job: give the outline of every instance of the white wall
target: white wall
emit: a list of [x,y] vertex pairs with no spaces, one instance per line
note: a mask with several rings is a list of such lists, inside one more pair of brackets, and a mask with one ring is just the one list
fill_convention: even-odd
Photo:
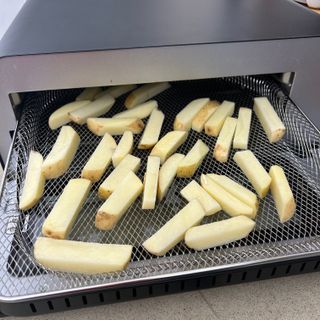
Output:
[[27,0],[0,0],[0,39],[2,38],[5,32],[21,8],[26,1]]

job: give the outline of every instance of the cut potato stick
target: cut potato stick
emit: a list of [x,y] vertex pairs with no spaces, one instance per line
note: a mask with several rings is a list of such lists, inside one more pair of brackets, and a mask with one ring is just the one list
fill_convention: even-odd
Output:
[[270,169],[269,174],[271,178],[271,187],[270,185],[272,195],[274,199],[279,217],[281,222],[283,223],[287,221],[292,218],[295,212],[296,207],[296,203],[291,189],[284,171],[280,166],[274,165]]
[[144,127],[144,124],[141,119],[135,118],[89,118],[87,121],[87,125],[89,130],[96,135],[101,136],[108,132],[112,135],[122,135],[126,131],[130,131],[134,134],[138,134],[141,133]]
[[132,245],[105,244],[66,240],[60,240],[41,237],[36,240],[34,247],[34,256],[36,261],[43,266],[52,270],[64,272],[70,272],[88,274],[97,274],[111,272],[121,271],[125,269],[131,259],[132,251]]
[[111,230],[126,212],[130,206],[138,197],[141,193],[143,189],[143,185],[139,178],[131,171],[129,171],[126,176],[122,179],[118,181],[118,185],[110,196],[103,204],[99,209],[96,216],[95,221],[95,225],[98,229],[103,230]]
[[237,119],[231,117],[227,117],[220,132],[214,148],[213,155],[216,160],[223,163],[228,161],[229,156],[233,138],[237,124]]
[[108,94],[114,98],[116,99],[117,98],[133,90],[137,87],[135,84],[128,84],[130,85],[125,85],[113,86],[108,88],[102,92],[100,92],[96,97],[95,95],[95,99],[97,99],[104,95],[104,94]]
[[68,126],[63,126],[60,130],[59,134],[56,141],[53,146],[50,152],[44,161],[42,166],[42,170],[44,175],[46,179],[51,179],[59,177],[65,173],[69,168],[70,165],[73,160],[79,146],[80,142],[80,138],[76,131],[72,127]]
[[177,244],[182,241],[187,230],[194,226],[199,224],[205,215],[205,213],[200,203],[196,200],[193,200],[190,202],[153,235],[143,243],[143,247],[149,252],[157,256],[163,255],[171,249]]
[[206,175],[202,174],[201,177],[201,184],[204,189],[219,203],[222,208],[227,214],[231,216],[235,216],[244,215],[250,218],[254,217],[254,213],[252,208],[234,196]]
[[257,117],[265,132],[270,143],[274,143],[280,140],[285,134],[286,128],[269,101],[266,97],[260,97],[258,98],[254,98],[254,107],[253,109]]
[[88,100],[93,100],[97,94],[98,94],[103,90],[99,87],[92,87],[90,88],[86,88],[77,96],[75,100],[77,101]]
[[45,185],[45,177],[42,171],[43,158],[41,154],[35,151],[31,151],[29,155],[29,159],[28,164],[26,175],[22,192],[19,203],[19,209],[23,211],[27,210],[31,208],[37,204],[41,198],[43,194]]
[[113,118],[136,118],[143,119],[149,116],[154,109],[158,107],[158,104],[156,100],[151,100],[132,108],[132,109],[121,112],[113,116]]
[[98,193],[101,198],[106,199],[108,198],[115,189],[119,183],[120,182],[125,178],[130,171],[137,172],[140,166],[141,160],[138,158],[129,154],[128,154],[111,173],[104,181],[100,186],[98,190]]
[[89,180],[93,182],[99,181],[107,169],[110,164],[112,155],[113,155],[114,151],[117,146],[115,141],[110,134],[106,133],[102,139],[84,167],[81,173],[81,177]]
[[184,155],[183,154],[175,153],[167,159],[163,165],[161,167],[159,171],[159,177],[158,194],[158,198],[160,202],[166,195],[168,191],[170,186],[175,178],[178,166],[184,157]]
[[159,170],[160,164],[160,159],[159,157],[149,156],[148,158],[146,171],[144,179],[144,187],[142,205],[142,209],[154,209],[156,201],[158,185]]
[[220,211],[221,211],[221,207],[218,202],[209,195],[195,180],[192,180],[187,186],[180,191],[180,193],[187,201],[191,201],[195,199],[199,201],[203,208],[206,214],[206,216],[212,215]]
[[193,119],[192,122],[192,129],[198,132],[201,132],[204,128],[204,126],[207,121],[216,110],[217,108],[220,104],[218,101],[214,100],[213,101],[209,101],[196,115]]
[[236,152],[233,158],[239,167],[243,172],[250,182],[261,199],[265,197],[268,192],[271,182],[271,178],[267,172],[253,153],[253,152],[249,150],[241,151]]
[[79,101],[74,101],[70,103],[64,105],[52,113],[49,118],[48,122],[50,129],[54,130],[64,125],[69,123],[71,120],[69,116],[69,113],[74,111],[90,103],[92,101],[88,100],[83,100]]
[[255,222],[245,216],[239,216],[220,221],[193,227],[188,230],[185,235],[185,242],[188,247],[197,250],[202,250],[210,248],[227,244],[244,238],[248,236],[255,226]]
[[177,130],[186,131],[190,130],[192,123],[192,121],[201,109],[209,102],[209,98],[201,98],[192,101],[177,114],[174,123],[174,130]]
[[126,99],[124,105],[125,103],[126,108],[130,109],[154,97],[169,88],[170,88],[170,84],[167,82],[164,82],[160,83],[155,83],[147,84],[142,86],[130,93],[128,97]]
[[251,191],[228,177],[224,175],[210,174],[206,175],[217,183],[223,188],[241,201],[252,207],[253,211],[253,217],[254,219],[257,213],[259,203],[256,194]]
[[248,108],[240,107],[239,111],[236,128],[233,141],[233,148],[238,149],[247,149],[248,145],[250,129],[252,113],[252,110]]
[[91,182],[86,179],[71,179],[68,183],[59,197],[53,208],[44,222],[42,229],[42,234],[48,237],[59,239],[63,239],[67,238],[75,221],[76,220],[83,205],[89,193],[91,186]]
[[151,148],[158,142],[162,126],[164,119],[164,113],[157,109],[154,109],[151,114],[141,138],[140,143],[139,141],[138,149],[149,149]]
[[177,176],[186,178],[187,177],[192,177],[200,166],[203,160],[209,151],[209,149],[207,145],[199,139],[189,151],[182,161],[180,163],[178,166],[177,171]]
[[116,167],[124,158],[127,154],[131,154],[133,148],[134,138],[133,140],[133,135],[131,131],[125,131],[119,143],[112,156],[112,162],[114,167]]
[[76,110],[69,113],[69,116],[72,121],[80,125],[81,125],[85,124],[88,118],[97,117],[98,117],[108,112],[111,108],[115,102],[115,99],[109,95],[106,94],[99,98],[100,99],[95,100],[88,104]]
[[227,101],[225,100],[216,110],[205,124],[205,132],[207,135],[216,137],[218,136],[226,118],[232,116],[234,112],[235,104],[234,102]]
[[186,141],[188,134],[188,132],[184,131],[171,131],[161,138],[158,142],[153,148],[150,154],[151,156],[155,156],[160,157],[161,163],[161,164],[172,154]]

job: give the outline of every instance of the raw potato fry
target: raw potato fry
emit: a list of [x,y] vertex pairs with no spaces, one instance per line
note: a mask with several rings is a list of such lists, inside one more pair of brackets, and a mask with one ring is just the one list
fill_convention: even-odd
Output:
[[216,110],[217,108],[220,104],[218,101],[214,100],[213,101],[209,101],[197,114],[193,119],[192,122],[192,129],[198,132],[201,132],[204,128],[204,126],[207,121]]
[[185,238],[185,242],[188,247],[197,250],[202,250],[210,248],[227,244],[244,238],[248,236],[255,226],[255,222],[245,216],[238,216],[224,220],[190,228],[186,233]]
[[218,202],[209,195],[195,180],[192,180],[187,186],[180,191],[181,195],[188,201],[194,200],[195,199],[199,201],[203,208],[206,214],[206,216],[212,215],[220,211],[221,211],[221,207]]
[[158,141],[160,134],[162,126],[164,120],[164,116],[163,112],[157,109],[154,109],[151,114],[149,118],[146,126],[138,146],[138,149],[143,149],[143,150],[152,148]]
[[188,177],[192,177],[200,166],[203,160],[209,151],[209,149],[207,145],[199,139],[195,144],[189,151],[182,161],[180,163],[178,166],[177,171],[177,176],[186,178]]
[[77,101],[88,100],[93,100],[97,94],[98,94],[103,90],[99,87],[90,87],[92,88],[87,88],[82,91],[76,98],[75,100]]
[[74,111],[90,103],[92,101],[88,100],[83,100],[79,101],[74,101],[70,103],[66,104],[55,111],[50,115],[48,122],[50,129],[54,130],[66,124],[68,124],[71,120],[69,116],[69,113]]
[[80,138],[76,131],[72,127],[68,126],[63,126],[60,130],[59,134],[56,141],[53,146],[50,152],[44,161],[42,166],[42,170],[44,175],[46,179],[51,179],[56,178],[61,176],[69,169],[70,165],[73,160],[79,146],[80,142]]
[[188,132],[184,131],[171,131],[161,138],[158,142],[153,148],[150,154],[152,156],[156,156],[160,157],[161,164],[172,154],[186,141],[188,134]]
[[29,157],[28,165],[25,179],[22,194],[20,198],[19,205],[19,209],[23,211],[27,210],[31,208],[36,205],[41,198],[43,194],[45,185],[45,179],[44,175],[42,171],[43,158],[41,154],[35,151],[31,151]]
[[128,84],[130,85],[125,85],[113,86],[108,88],[94,97],[97,99],[104,95],[104,94],[108,94],[112,96],[112,97],[116,99],[117,98],[133,90],[137,87],[135,84]]
[[143,119],[149,116],[154,109],[158,107],[158,104],[156,100],[151,100],[132,108],[132,109],[121,112],[113,116],[113,118],[136,118]]
[[169,88],[170,88],[170,84],[167,82],[163,82],[159,83],[155,83],[147,84],[142,86],[130,93],[128,97],[126,99],[124,105],[125,103],[126,108],[130,109],[154,97]]
[[190,202],[153,235],[143,243],[143,247],[149,252],[157,256],[162,256],[171,249],[177,244],[182,241],[187,230],[194,226],[199,224],[205,215],[203,208],[197,200],[193,200]]
[[141,119],[135,118],[89,118],[87,121],[87,126],[90,131],[96,135],[101,136],[108,132],[112,135],[122,135],[126,131],[130,131],[134,134],[138,134],[141,133],[144,127],[144,124]]
[[227,101],[225,100],[216,110],[205,124],[205,132],[207,135],[216,137],[218,136],[226,118],[232,116],[234,112],[235,104],[234,102]]
[[34,256],[36,261],[46,268],[57,271],[66,272],[70,272],[88,274],[96,274],[120,271],[124,270],[130,261],[132,253],[132,245],[106,244],[66,240],[61,240],[39,237],[34,244]]
[[103,204],[99,209],[96,215],[95,221],[95,225],[98,229],[103,230],[111,230],[122,217],[128,209],[132,203],[136,200],[141,193],[143,189],[143,185],[139,178],[131,171],[129,171],[125,178],[118,182],[120,182],[111,195]]
[[84,167],[81,173],[81,177],[89,180],[93,182],[99,181],[107,169],[110,164],[112,155],[113,155],[114,151],[117,146],[116,142],[110,134],[106,133],[102,139]]
[[267,172],[253,153],[253,152],[249,150],[241,151],[236,152],[233,158],[239,167],[243,172],[250,182],[261,199],[265,197],[268,192],[271,182],[271,178]]
[[224,175],[210,174],[206,175],[210,178],[231,194],[249,206],[252,207],[253,211],[253,217],[254,219],[257,213],[259,203],[256,194],[252,192],[248,189],[228,177]]
[[209,102],[209,98],[201,98],[192,101],[184,108],[177,114],[174,123],[174,130],[177,130],[186,131],[190,130],[192,123],[193,120],[200,110]]
[[47,218],[46,218],[42,227],[42,234],[50,238],[63,239],[67,238],[89,193],[91,186],[91,181],[84,179],[71,179],[68,183],[59,197],[53,208]]
[[214,148],[213,155],[216,160],[223,163],[228,161],[229,156],[233,138],[234,134],[237,124],[237,119],[231,117],[227,117],[220,132]]
[[252,113],[252,110],[248,108],[240,107],[239,111],[235,133],[233,141],[233,148],[238,149],[247,149],[248,145],[250,129]]
[[[138,158],[129,154],[128,154],[111,173],[104,181],[100,186],[98,190],[98,192],[99,196],[103,199],[107,199],[115,189],[119,183],[120,182],[125,178],[130,171],[137,172],[140,166],[141,160]],[[129,190],[128,186],[127,187]]]
[[83,107],[69,113],[69,116],[72,121],[80,125],[81,125],[85,124],[88,118],[97,117],[98,117],[108,112],[111,108],[115,102],[115,99],[109,95],[106,94],[101,97],[84,106]]
[[252,208],[234,196],[206,175],[202,174],[201,177],[201,184],[204,189],[217,201],[225,212],[231,216],[235,216],[244,215],[250,218],[254,217],[254,213]]
[[133,141],[133,135],[131,131],[125,131],[119,143],[112,156],[112,162],[114,167],[116,167],[124,158],[127,154],[131,154],[132,152],[134,139]]
[[260,97],[258,98],[254,98],[254,105],[253,109],[255,113],[267,136],[270,143],[274,143],[280,140],[285,134],[286,128],[269,101],[266,97]]
[[159,174],[158,196],[159,201],[161,201],[166,195],[170,186],[175,178],[178,166],[184,157],[184,155],[183,154],[175,153],[167,159],[160,169]]
[[154,209],[156,201],[158,185],[158,181],[160,164],[160,159],[159,157],[149,156],[148,158],[146,171],[144,179],[144,187],[142,205],[142,209]]
[[269,174],[271,178],[271,187],[270,185],[272,195],[274,199],[279,216],[281,222],[283,223],[287,221],[292,218],[295,212],[296,207],[296,203],[291,189],[284,171],[280,166],[274,165],[270,169]]

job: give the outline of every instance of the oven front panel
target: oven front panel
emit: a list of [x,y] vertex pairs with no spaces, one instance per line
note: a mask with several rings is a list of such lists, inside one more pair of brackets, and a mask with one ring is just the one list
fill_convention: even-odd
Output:
[[101,51],[53,54],[7,57],[0,60],[0,107],[1,111],[0,126],[0,154],[5,162],[12,140],[9,132],[15,129],[16,119],[9,98],[9,93],[57,89],[78,88],[94,86],[104,86],[121,84],[213,78],[232,76],[282,73],[287,71],[296,73],[290,93],[291,98],[296,102],[306,115],[319,129],[320,125],[319,97],[318,83],[320,83],[320,66],[317,55],[320,45],[320,38],[302,38],[282,40],[220,43],[196,45]]

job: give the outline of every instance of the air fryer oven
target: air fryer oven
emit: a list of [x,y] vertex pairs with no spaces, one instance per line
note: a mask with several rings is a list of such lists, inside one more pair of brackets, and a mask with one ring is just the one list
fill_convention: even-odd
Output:
[[[152,2],[141,0],[123,2],[115,1],[50,1],[28,0],[2,41],[0,49],[0,73],[2,86],[0,90],[1,128],[0,153],[6,164],[0,199],[0,280],[0,309],[6,315],[30,315],[127,300],[314,271],[320,269],[320,183],[320,139],[319,95],[320,66],[317,54],[320,48],[320,17],[286,0],[261,1],[257,0],[173,1]],[[255,231],[247,238],[224,246],[198,252],[188,249],[182,242],[163,257],[156,258],[141,248],[141,243],[186,204],[178,193],[190,180],[176,179],[165,201],[147,215],[141,209],[140,200],[133,204],[126,216],[112,232],[96,231],[93,221],[95,212],[101,201],[95,196],[99,183],[95,184],[69,238],[76,240],[110,243],[130,243],[134,245],[134,253],[128,268],[123,272],[93,276],[56,272],[43,268],[35,263],[32,251],[34,241],[40,234],[43,221],[69,179],[77,176],[99,140],[84,127],[72,124],[81,137],[81,146],[70,169],[64,176],[47,182],[45,193],[40,203],[25,213],[18,211],[18,199],[25,175],[29,152],[34,148],[46,157],[58,134],[48,128],[48,117],[56,108],[74,99],[83,87],[155,82],[169,80],[173,86],[156,97],[166,117],[161,135],[171,130],[175,114],[193,99],[206,96],[221,101],[225,99],[235,101],[237,111],[240,106],[252,107],[254,96],[268,96],[287,128],[287,135],[278,143],[270,146],[255,116],[253,120],[249,145],[265,167],[278,163],[285,169],[297,201],[297,213],[291,221],[285,224],[279,223],[273,201],[270,195],[261,201]],[[230,175],[247,187],[251,186],[233,162],[221,165],[208,156],[195,176],[211,171]],[[188,141],[178,150],[185,154],[199,137],[212,148],[216,139],[190,131]],[[142,179],[148,152],[136,150],[134,154],[140,157],[143,165],[138,174]],[[126,96],[119,98],[108,116],[118,113]],[[207,217],[204,223],[226,218],[222,212],[212,217]],[[288,71],[291,76],[283,83]]]

